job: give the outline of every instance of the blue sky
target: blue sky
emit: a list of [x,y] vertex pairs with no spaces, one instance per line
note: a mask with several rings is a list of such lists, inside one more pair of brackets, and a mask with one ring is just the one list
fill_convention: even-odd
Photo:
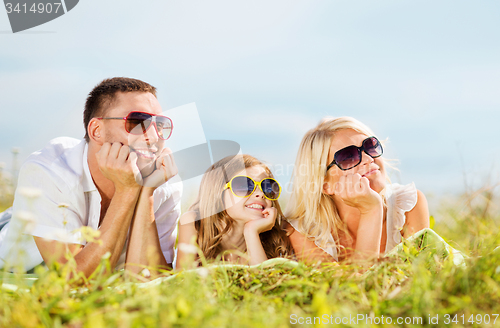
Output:
[[[465,174],[469,183],[499,182],[500,144],[496,139],[500,117],[500,2],[494,1],[327,1],[270,0],[262,1],[106,1],[86,0],[80,2],[72,11],[53,21],[24,32],[12,34],[6,12],[0,9],[0,161],[11,167],[11,147],[21,147],[21,160],[56,136],[83,137],[82,112],[86,94],[102,79],[113,76],[127,76],[145,80],[159,88],[159,99],[164,110],[195,102],[204,128],[206,139],[229,139],[240,143],[243,151],[275,165],[290,165],[294,163],[298,146],[303,134],[325,116],[353,116],[370,126],[382,139],[389,138],[385,156],[400,159],[399,172],[394,179],[403,183],[414,181],[418,188],[431,195],[462,192]],[[281,183],[288,183],[290,171],[278,176]]]

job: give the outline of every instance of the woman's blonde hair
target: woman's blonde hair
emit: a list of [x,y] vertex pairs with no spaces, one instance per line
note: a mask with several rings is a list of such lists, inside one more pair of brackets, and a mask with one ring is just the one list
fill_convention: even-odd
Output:
[[[204,175],[201,182],[198,197],[189,210],[195,212],[197,216],[195,223],[197,233],[197,243],[207,259],[214,259],[223,252],[222,245],[222,237],[231,230],[234,220],[226,213],[227,204],[224,204],[223,195],[225,185],[239,172],[247,168],[255,166],[262,166],[269,177],[273,178],[272,173],[267,166],[257,159],[249,155],[237,155],[224,158],[211,166]],[[276,200],[271,202],[277,210],[277,216],[275,224],[271,230],[261,233],[260,238],[265,252],[268,258],[283,257],[291,255],[292,251],[291,245],[285,231],[282,228],[284,217],[278,201]]]
[[345,223],[341,219],[332,197],[323,192],[323,185],[325,181],[330,148],[332,139],[339,130],[352,129],[367,136],[376,136],[367,126],[352,117],[326,118],[320,121],[318,125],[306,133],[301,142],[297,156],[293,174],[292,193],[286,211],[286,217],[290,220],[297,220],[299,231],[303,233],[309,238],[313,238],[322,247],[333,247],[328,242],[328,237],[331,232],[338,247],[339,231],[349,237]]

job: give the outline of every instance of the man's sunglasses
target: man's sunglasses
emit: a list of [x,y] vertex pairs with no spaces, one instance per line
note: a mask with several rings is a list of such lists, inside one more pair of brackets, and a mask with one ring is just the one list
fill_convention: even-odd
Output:
[[129,113],[126,117],[102,117],[97,119],[114,119],[125,120],[125,128],[127,132],[134,135],[138,135],[145,134],[150,127],[154,123],[159,139],[166,140],[172,135],[173,124],[171,119],[165,116],[151,114],[137,111],[134,111]]
[[266,178],[258,182],[247,176],[240,175],[232,178],[225,186],[224,190],[229,188],[235,196],[240,197],[247,197],[251,195],[255,190],[258,185],[261,189],[265,197],[270,200],[276,200],[280,197],[281,188],[279,184],[275,179],[271,178]]
[[348,170],[353,168],[360,164],[362,160],[362,150],[367,154],[373,158],[379,157],[383,154],[383,150],[382,146],[377,138],[372,136],[367,138],[363,140],[361,147],[353,145],[343,148],[336,152],[334,156],[334,160],[329,164],[326,171],[328,171],[332,166],[336,165],[342,170]]

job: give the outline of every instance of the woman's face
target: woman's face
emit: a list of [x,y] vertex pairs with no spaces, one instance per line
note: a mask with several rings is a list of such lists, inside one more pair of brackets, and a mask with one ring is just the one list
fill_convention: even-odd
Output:
[[[385,188],[386,182],[386,175],[383,161],[381,157],[373,158],[363,151],[362,151],[361,163],[355,167],[348,170],[341,170],[337,165],[333,165],[328,171],[324,182],[331,188],[324,188],[324,191],[329,194],[333,194],[333,189],[341,176],[351,175],[357,173],[369,180],[371,189],[379,193]],[[339,131],[338,131],[332,139],[329,152],[327,165],[333,161],[336,152],[346,147],[354,145],[361,148],[363,142],[368,136],[351,129],[344,129]]]
[[[256,186],[255,190],[249,197],[238,197],[233,194],[230,189],[226,189],[223,194],[223,198],[227,213],[230,217],[237,221],[244,223],[248,222],[252,220],[262,219],[265,216],[261,213],[265,209],[272,207],[272,201],[265,198],[263,193],[259,186]],[[262,166],[252,166],[235,174],[235,176],[240,175],[250,176],[254,181],[258,182],[268,177],[268,175]]]

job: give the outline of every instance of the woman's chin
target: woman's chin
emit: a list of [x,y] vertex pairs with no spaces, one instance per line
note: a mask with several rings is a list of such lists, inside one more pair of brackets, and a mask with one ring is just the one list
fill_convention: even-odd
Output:
[[370,182],[370,185],[371,189],[378,193],[379,193],[383,190],[384,190],[386,186],[386,182],[384,181],[372,181],[374,182]]

